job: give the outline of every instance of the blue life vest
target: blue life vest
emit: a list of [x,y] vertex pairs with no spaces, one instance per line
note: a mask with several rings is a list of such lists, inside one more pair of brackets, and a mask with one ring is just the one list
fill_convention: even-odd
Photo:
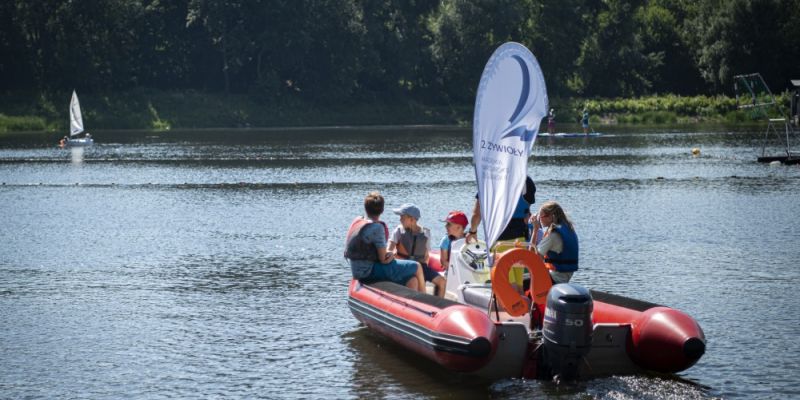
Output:
[[529,213],[530,204],[525,200],[524,196],[520,196],[517,204],[513,214],[512,213],[512,218],[521,219],[525,218],[526,214]]
[[548,251],[544,261],[553,265],[558,272],[573,272],[578,269],[579,251],[579,244],[577,234],[566,225],[556,225],[552,228],[561,236],[563,244],[563,248],[561,253],[557,253],[553,251]]
[[530,203],[525,200],[524,196],[520,196],[517,205],[511,218],[499,237],[498,240],[509,240],[524,237],[527,241],[530,237],[527,225],[526,216],[529,212]]

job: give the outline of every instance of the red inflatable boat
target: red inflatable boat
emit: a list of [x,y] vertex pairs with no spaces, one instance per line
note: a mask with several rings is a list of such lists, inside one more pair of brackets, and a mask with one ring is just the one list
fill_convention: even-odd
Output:
[[488,318],[486,313],[472,307],[434,296],[418,292],[390,282],[380,282],[364,285],[354,279],[350,286],[349,305],[355,317],[372,329],[451,370],[467,372],[475,371],[486,364],[494,355],[498,345],[498,333],[495,323]]
[[[476,374],[490,378],[514,377],[539,378],[558,376],[584,378],[617,374],[629,374],[651,371],[670,373],[682,371],[696,363],[705,351],[705,338],[701,328],[691,317],[675,309],[597,291],[589,291],[573,283],[552,286],[538,255],[523,249],[512,249],[500,255],[491,270],[478,263],[468,247],[460,241],[452,247],[462,249],[452,257],[446,276],[448,280],[446,299],[388,282],[365,284],[353,279],[349,287],[349,307],[356,318],[371,329],[390,338],[397,343],[451,370]],[[508,263],[528,268],[532,289],[526,297],[502,292],[504,270],[498,267]],[[438,264],[438,254],[432,254],[433,264]]]
[[[349,286],[349,306],[355,317],[369,328],[390,338],[399,344],[449,369],[493,378],[511,377],[567,379],[648,371],[672,373],[684,370],[695,364],[705,351],[705,337],[699,325],[689,316],[677,310],[602,292],[592,291],[571,283],[553,285],[548,271],[539,255],[527,249],[514,248],[489,257],[485,243],[465,244],[463,239],[452,243],[449,264],[442,270],[437,254],[433,253],[429,264],[444,274],[447,281],[444,299],[389,283],[365,283],[354,281]],[[519,207],[534,202],[519,195],[527,185],[528,163],[541,120],[547,115],[548,99],[543,74],[534,55],[521,44],[510,42],[502,45],[492,54],[483,71],[476,95],[473,123],[473,157],[484,236],[496,248],[510,247],[497,241]],[[527,270],[529,278],[523,281],[519,268]]]

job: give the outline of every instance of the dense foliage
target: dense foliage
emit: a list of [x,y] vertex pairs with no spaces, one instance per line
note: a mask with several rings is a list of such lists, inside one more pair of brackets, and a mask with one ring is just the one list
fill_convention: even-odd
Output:
[[413,101],[433,105],[462,105],[472,103],[480,74],[489,55],[502,42],[513,40],[528,45],[541,63],[551,98],[629,97],[668,93],[689,95],[731,92],[733,74],[761,72],[774,91],[783,91],[796,75],[800,52],[800,0],[443,0],[438,2],[423,0],[7,0],[0,2],[0,92],[23,91],[60,94],[75,88],[81,93],[105,93],[143,88],[243,95],[273,104],[364,104],[376,101],[403,104]]

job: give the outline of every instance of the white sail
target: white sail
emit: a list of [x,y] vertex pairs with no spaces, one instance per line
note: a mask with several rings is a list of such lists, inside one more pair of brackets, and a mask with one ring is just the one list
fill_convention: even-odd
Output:
[[484,233],[487,245],[492,247],[511,218],[524,187],[527,173],[527,162],[541,122],[547,113],[548,101],[543,75],[536,59],[526,47],[518,43],[509,42],[500,46],[493,54],[484,68],[476,97],[473,126],[473,159],[475,167]]
[[70,104],[70,135],[73,136],[77,135],[83,132],[84,128],[80,106],[77,95],[75,91],[73,92]]

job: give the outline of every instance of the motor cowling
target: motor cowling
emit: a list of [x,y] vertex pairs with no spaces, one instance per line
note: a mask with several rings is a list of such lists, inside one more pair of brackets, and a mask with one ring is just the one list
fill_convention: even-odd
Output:
[[560,380],[568,380],[576,378],[578,369],[582,360],[588,353],[591,347],[593,326],[592,322],[593,300],[589,291],[580,285],[566,283],[553,286],[548,294],[543,325],[544,349],[544,361],[554,377]]

